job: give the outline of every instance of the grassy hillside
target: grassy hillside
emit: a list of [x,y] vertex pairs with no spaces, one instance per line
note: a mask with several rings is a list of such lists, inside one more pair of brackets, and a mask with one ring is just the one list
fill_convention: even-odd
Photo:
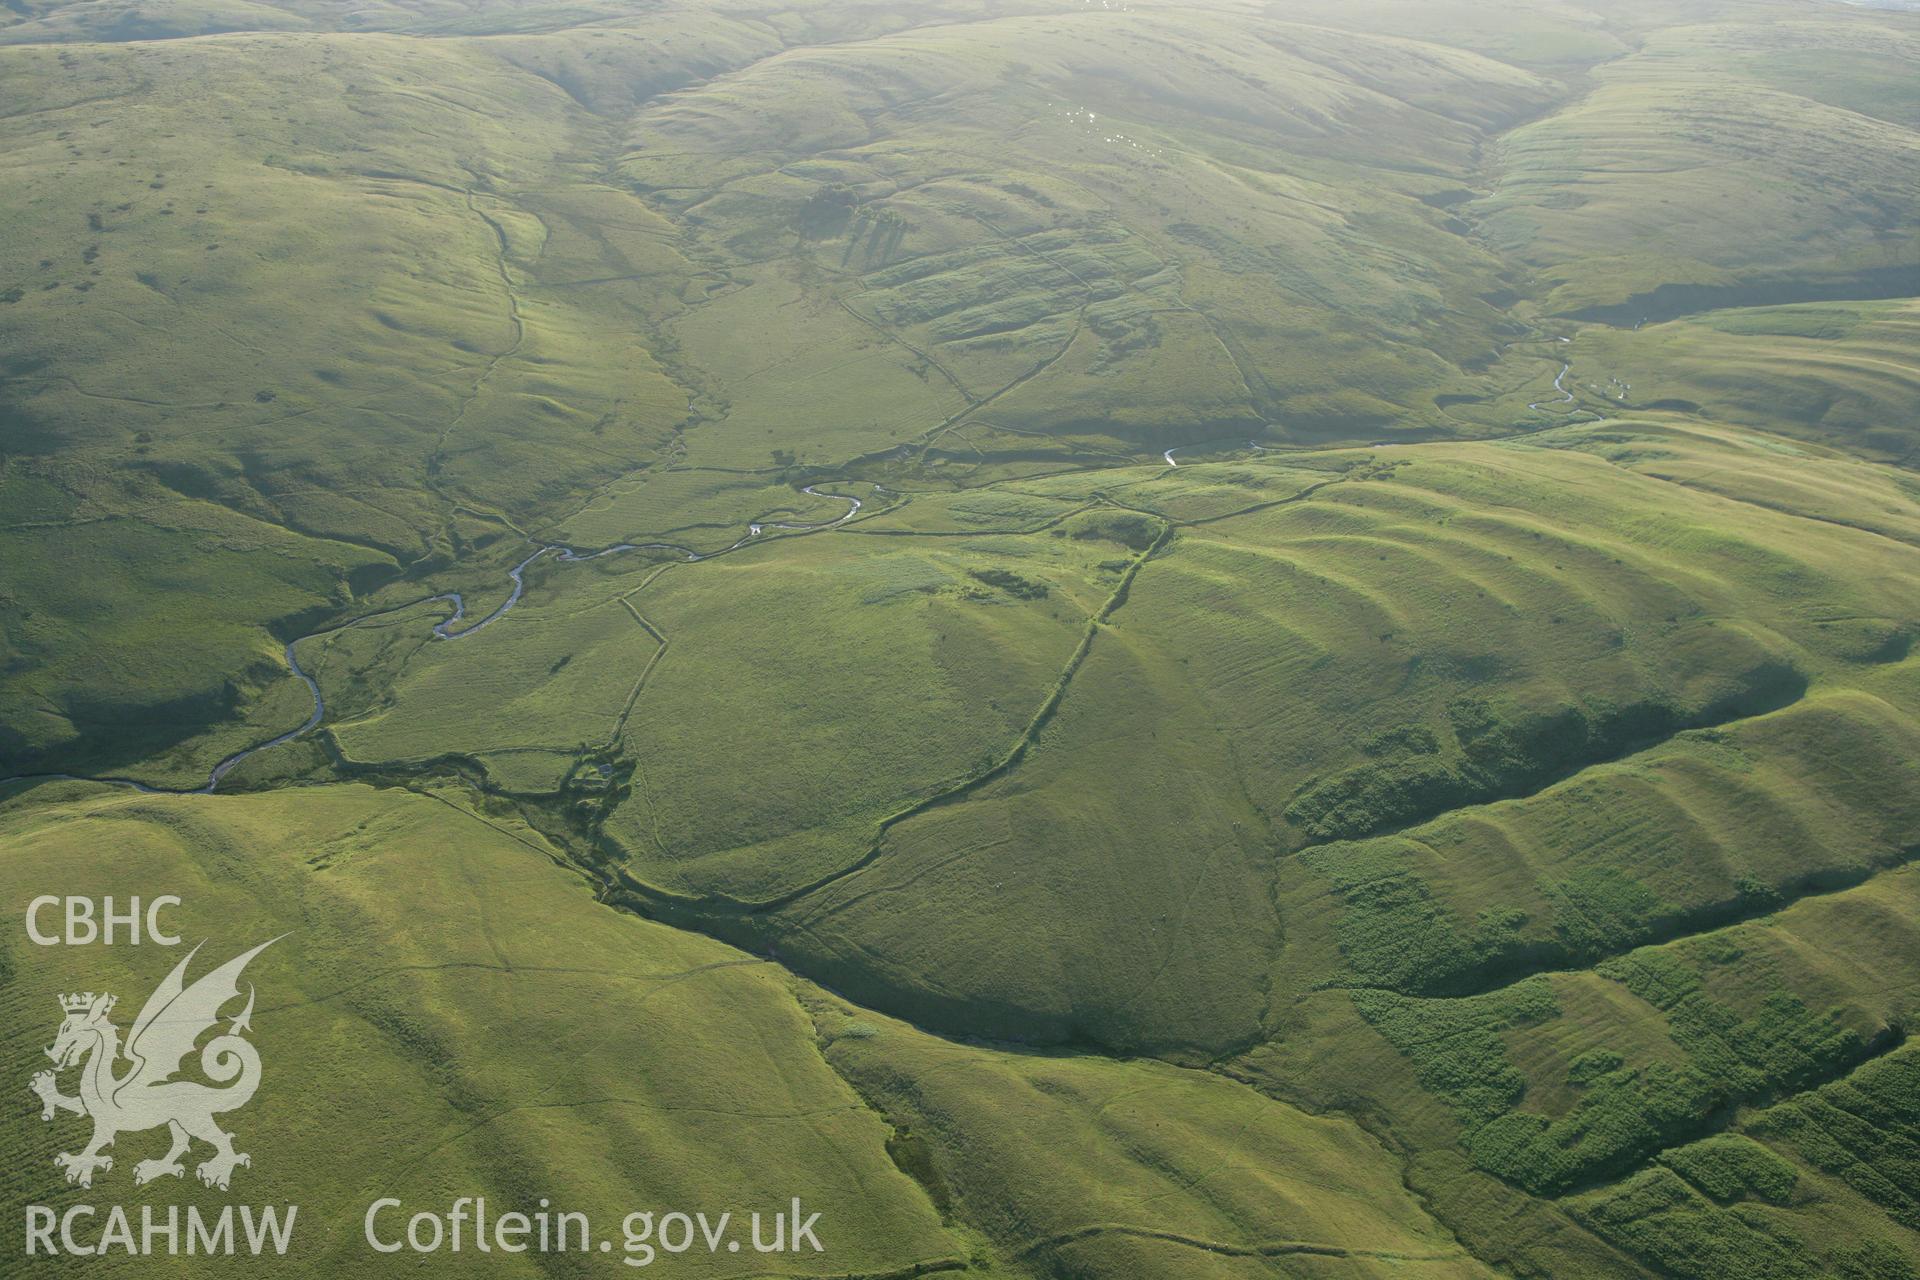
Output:
[[[420,1259],[376,1259],[358,1239],[363,1208],[380,1194],[441,1208],[456,1195],[489,1195],[497,1207],[545,1197],[619,1241],[618,1222],[632,1209],[775,1210],[797,1193],[819,1214],[824,1253],[782,1256],[782,1274],[1026,1273],[1035,1259],[1068,1258],[1137,1275],[1183,1275],[1196,1247],[1246,1259],[1322,1256],[1334,1275],[1379,1276],[1404,1259],[1446,1278],[1487,1275],[1399,1184],[1395,1161],[1353,1122],[1307,1115],[1219,1077],[1155,1064],[1023,1057],[954,1044],[850,1008],[764,959],[602,907],[534,831],[471,809],[459,795],[336,786],[245,798],[145,798],[68,785],[5,815],[0,890],[13,916],[53,876],[75,894],[162,885],[190,903],[168,921],[213,954],[284,934],[251,968],[265,1083],[238,1130],[253,1163],[235,1173],[251,1203],[298,1202],[297,1246],[274,1274],[421,1274]],[[59,1021],[54,990],[111,988],[133,1004],[179,957],[162,949],[129,950],[105,973],[96,954],[71,951],[33,965],[8,943],[6,1070],[24,1080]],[[33,1116],[3,1194],[67,1207],[90,1193],[46,1188],[39,1171],[72,1135]],[[505,1275],[584,1271],[605,1263],[566,1257],[493,1259]],[[695,1274],[744,1275],[765,1264],[696,1252],[668,1259]],[[1091,1147],[1079,1190],[1060,1185],[1054,1155],[1061,1142]],[[1223,1141],[1251,1168],[1278,1162],[1256,1185],[1222,1176]],[[117,1268],[194,1276],[203,1262],[161,1257]],[[190,1181],[178,1198],[215,1210],[225,1198]],[[435,1273],[462,1274],[472,1259],[440,1254]],[[115,1149],[127,1167],[146,1147],[131,1133]]]
[[[1223,1],[1127,12],[1060,4],[811,5],[772,23],[748,6],[631,13],[619,7],[22,4],[0,26],[11,211],[0,299],[10,562],[32,567],[83,521],[115,576],[116,627],[74,627],[75,606],[28,568],[9,579],[24,620],[8,625],[7,760],[18,771],[127,769],[178,786],[260,736],[234,732],[236,715],[280,723],[267,666],[286,641],[394,577],[418,586],[505,534],[610,543],[635,531],[736,530],[783,503],[753,490],[797,467],[989,479],[1054,458],[1098,465],[1179,446],[1496,435],[1566,414],[1547,313],[1629,321],[1719,305],[1907,291],[1912,118],[1895,86],[1914,46],[1898,16],[1839,12],[1782,23],[1768,5],[1698,4],[1683,14],[1553,5],[1495,21],[1470,5],[1244,11]],[[1662,343],[1655,361],[1603,348],[1576,398],[1616,403],[1635,380],[1654,395],[1900,457],[1898,332],[1836,357]],[[236,517],[292,535],[290,561],[221,573],[240,630],[186,647],[141,597],[188,529]],[[87,698],[107,672],[140,733],[110,745]],[[1728,230],[1729,182],[1767,193],[1738,204],[1752,226]]]
[[1832,297],[1888,297],[1914,293],[1917,250],[1912,222],[1915,139],[1911,90],[1886,87],[1891,69],[1911,68],[1920,52],[1908,23],[1823,5],[1782,22],[1736,17],[1650,33],[1633,52],[1594,72],[1593,88],[1580,102],[1511,133],[1501,142],[1500,180],[1476,210],[1490,241],[1530,264],[1552,288],[1543,303],[1555,313],[1660,320],[1709,307]]
[[[268,1084],[242,1118],[248,1199],[300,1202],[303,1246],[265,1274],[471,1273],[471,1258],[376,1258],[357,1243],[368,1199],[552,1198],[612,1225],[629,1209],[817,1208],[828,1253],[779,1259],[781,1276],[1498,1277],[1562,1280],[1911,1280],[1920,1274],[1914,1023],[1920,992],[1920,483],[1914,477],[1920,20],[1901,10],[1771,0],[1086,4],[1080,0],[498,1],[9,0],[0,22],[0,889],[13,919],[37,893],[180,895],[187,934],[231,951],[285,932],[253,970]],[[34,948],[0,935],[5,1070],[23,1082],[53,1034],[58,991],[150,986],[170,953]],[[51,1163],[68,1139],[18,1095],[1,1209],[81,1202]],[[713,1276],[770,1275],[768,1259],[693,1252],[674,1263]],[[498,1270],[580,1275],[614,1259],[499,1257]],[[163,1182],[150,1203],[225,1198]]]
[[1597,328],[1583,333],[1571,352],[1577,383],[1585,394],[1625,405],[1667,407],[1719,421],[1769,426],[1805,440],[1839,444],[1868,456],[1907,463],[1915,457],[1911,407],[1920,396],[1920,368],[1915,356],[1920,315],[1911,299],[1890,302],[1828,303],[1730,309],[1636,329]]
[[[191,943],[207,935],[206,961],[285,933],[251,968],[264,1076],[257,1103],[232,1122],[254,1164],[235,1175],[250,1203],[298,1202],[300,1237],[286,1274],[364,1273],[376,1260],[358,1237],[365,1206],[381,1194],[441,1207],[455,1195],[489,1194],[497,1204],[545,1198],[587,1212],[611,1236],[628,1210],[645,1206],[772,1207],[801,1192],[822,1215],[835,1247],[813,1273],[884,1272],[965,1256],[968,1246],[945,1228],[924,1193],[888,1159],[888,1127],[818,1053],[810,1020],[775,967],[710,942],[609,912],[523,827],[465,809],[458,799],[349,786],[239,799],[149,798],[70,788],[5,817],[4,897],[13,918],[52,877],[76,894],[166,888],[187,900],[174,919]],[[179,957],[159,948],[27,957],[9,940],[7,1072],[24,1080],[59,1021],[54,991],[111,988],[131,1007]],[[41,1176],[74,1134],[31,1113],[8,1121],[20,1141],[6,1178],[8,1202],[87,1203],[90,1194]],[[165,1136],[127,1134],[115,1148],[120,1160],[91,1195],[123,1194],[133,1160]],[[188,1179],[179,1198],[214,1207],[226,1198]],[[161,1258],[134,1264],[193,1276],[194,1260]],[[508,1273],[543,1274],[526,1259],[505,1258]],[[390,1270],[417,1270],[404,1256]]]

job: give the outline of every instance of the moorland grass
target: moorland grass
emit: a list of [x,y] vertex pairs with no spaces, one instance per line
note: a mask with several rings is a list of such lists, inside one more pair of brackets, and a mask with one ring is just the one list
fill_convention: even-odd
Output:
[[[300,725],[313,709],[284,645],[317,680],[327,714],[316,733],[248,759],[221,790],[261,795],[166,798],[7,783],[0,879],[28,894],[57,866],[80,892],[153,878],[222,926],[297,929],[271,1062],[305,1086],[256,1141],[263,1188],[349,1226],[371,1169],[409,1194],[559,1190],[595,1209],[804,1190],[843,1232],[828,1273],[1910,1277],[1919,497],[1910,475],[1914,28],[1909,16],[1771,1],[794,5],[73,4],[25,0],[0,14],[0,773],[68,769],[191,788],[214,761]],[[0,1002],[99,974],[0,949]],[[628,550],[586,564],[547,551],[512,597],[508,571],[547,544]],[[459,591],[469,620],[512,610],[461,640],[434,639]],[[339,1271],[345,1225],[309,1271]]]
[[[636,1206],[704,1205],[710,1213],[784,1207],[797,1192],[821,1215],[831,1254],[789,1257],[788,1263],[885,1272],[967,1256],[920,1190],[887,1156],[888,1127],[819,1055],[810,1018],[774,967],[722,945],[608,910],[531,830],[432,795],[345,785],[250,797],[146,797],[79,787],[7,811],[0,888],[13,915],[56,878],[73,894],[174,891],[185,901],[172,918],[190,943],[209,938],[200,966],[284,934],[248,971],[259,992],[252,1031],[264,1065],[257,1099],[230,1120],[253,1164],[237,1172],[234,1191],[255,1203],[299,1203],[296,1245],[276,1273],[322,1275],[379,1267],[359,1234],[366,1205],[382,1194],[443,1212],[453,1196],[487,1194],[499,1213],[510,1203],[531,1210],[539,1198],[588,1213],[605,1236]],[[128,1017],[180,953],[149,946],[52,955],[0,988],[11,1035],[3,1051],[8,1071],[25,1079],[58,1023],[58,991],[113,989]],[[20,1140],[0,1195],[64,1207],[126,1191],[132,1164],[165,1135],[124,1133],[114,1169],[89,1192],[63,1184],[51,1156],[75,1140],[67,1126],[40,1123],[35,1112],[11,1122]],[[228,1198],[188,1178],[176,1198],[214,1212]],[[142,1263],[159,1274],[192,1275],[205,1260],[162,1255]],[[464,1275],[472,1253],[399,1260]]]

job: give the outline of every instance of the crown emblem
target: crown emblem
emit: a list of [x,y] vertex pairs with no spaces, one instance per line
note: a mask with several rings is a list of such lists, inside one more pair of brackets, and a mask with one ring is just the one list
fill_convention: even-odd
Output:
[[[72,1013],[87,1012],[96,998],[96,992],[65,994],[59,997],[63,1012]],[[115,997],[107,996],[102,1012],[110,1011],[115,1001]]]

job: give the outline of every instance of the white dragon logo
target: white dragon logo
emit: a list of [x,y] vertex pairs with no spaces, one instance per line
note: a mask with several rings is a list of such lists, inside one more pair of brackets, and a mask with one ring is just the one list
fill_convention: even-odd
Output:
[[[53,1045],[46,1051],[57,1067],[34,1075],[29,1086],[41,1100],[43,1121],[63,1110],[93,1118],[94,1132],[84,1152],[56,1155],[68,1182],[90,1188],[95,1170],[110,1171],[114,1161],[102,1153],[121,1134],[167,1125],[173,1145],[163,1158],[138,1161],[133,1172],[136,1185],[165,1175],[184,1176],[181,1159],[195,1137],[214,1147],[214,1155],[196,1168],[201,1183],[227,1190],[235,1166],[250,1165],[250,1157],[233,1149],[233,1136],[216,1125],[214,1117],[245,1105],[253,1097],[262,1076],[258,1052],[246,1039],[255,998],[249,984],[246,1007],[199,1052],[200,1071],[222,1088],[177,1077],[200,1037],[220,1021],[219,1010],[237,995],[240,972],[275,938],[248,951],[186,986],[184,973],[200,947],[196,946],[155,989],[134,1021],[123,1053],[131,1068],[116,1076],[114,1068],[122,1053],[118,1028],[108,1019],[116,997],[92,992],[59,997],[64,1017]],[[56,1074],[84,1061],[77,1098],[58,1093]]]

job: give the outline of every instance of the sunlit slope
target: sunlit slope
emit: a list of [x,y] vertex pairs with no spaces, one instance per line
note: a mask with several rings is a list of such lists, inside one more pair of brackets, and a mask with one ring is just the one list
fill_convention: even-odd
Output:
[[1697,419],[1651,414],[1608,423],[1600,427],[1585,425],[1536,434],[1533,443],[1594,453],[1628,469],[1734,500],[1839,526],[1856,528],[1907,544],[1920,543],[1920,487],[1906,470],[1869,464],[1833,450],[1719,426]]
[[[230,1120],[253,1163],[236,1173],[250,1203],[299,1203],[295,1250],[254,1266],[261,1275],[468,1274],[471,1255],[378,1258],[359,1239],[365,1205],[381,1194],[441,1210],[457,1195],[586,1211],[604,1236],[632,1209],[772,1210],[800,1194],[828,1251],[781,1258],[782,1275],[898,1274],[965,1268],[970,1274],[1053,1275],[1063,1264],[1128,1275],[1273,1275],[1308,1257],[1319,1276],[1489,1275],[1402,1186],[1399,1160],[1349,1119],[1310,1116],[1216,1075],[1157,1064],[1043,1057],[945,1041],[848,1006],[758,958],[602,906],[530,829],[468,811],[457,797],[337,786],[242,798],[148,798],[81,788],[41,792],[0,819],[0,892],[17,914],[56,868],[75,894],[162,886],[186,899],[170,918],[192,942],[209,937],[203,963],[285,932],[249,971],[260,995],[251,1025],[265,1065],[257,1100]],[[0,1057],[24,1080],[58,1021],[58,991],[112,989],[129,1012],[182,953],[150,947],[118,950],[108,972],[95,952],[64,952],[28,967],[9,949],[0,999],[17,1034]],[[10,1203],[74,1204],[90,1193],[63,1185],[51,1161],[71,1130],[23,1116],[30,1142],[0,1187]],[[764,1275],[766,1258],[695,1252],[672,1260],[691,1275]],[[128,1172],[150,1135],[127,1133],[91,1195]],[[195,1260],[159,1258],[134,1263],[143,1273],[197,1274]],[[225,1199],[189,1181],[176,1197],[212,1208]],[[501,1274],[547,1274],[513,1255],[494,1256]],[[1060,1152],[1080,1153],[1063,1182]]]
[[[125,766],[187,727],[250,709],[297,620],[327,613],[405,566],[432,566],[466,549],[450,509],[461,502],[525,517],[647,458],[680,419],[685,397],[592,297],[536,294],[528,277],[554,238],[494,188],[513,181],[557,180],[552,138],[568,130],[564,94],[448,44],[373,38],[278,40],[236,36],[168,46],[4,50],[8,185],[20,198],[3,231],[11,270],[0,319],[5,355],[6,555],[22,617],[9,620],[8,755],[15,767],[47,767],[104,751],[107,766]],[[89,704],[109,688],[124,720],[151,728],[109,745]],[[211,631],[174,616],[169,590],[211,604]],[[95,621],[67,593],[82,580],[106,609]],[[459,83],[458,97],[421,93],[417,84]]]
[[974,1225],[1006,1255],[1040,1275],[1079,1274],[1221,1278],[1283,1275],[1479,1277],[1490,1274],[1408,1196],[1378,1142],[1349,1120],[1305,1115],[1222,1077],[1153,1063],[1002,1053],[940,1040],[829,999],[813,999],[827,1059],[895,1126],[895,1156],[925,1184],[937,1203]]
[[[851,47],[796,51],[648,105],[635,118],[621,172],[691,227],[718,266],[797,248],[828,295],[896,343],[896,363],[997,426],[1161,446],[1254,429],[1270,418],[1305,434],[1385,428],[1404,415],[1431,414],[1431,396],[1494,347],[1500,314],[1479,296],[1500,288],[1501,265],[1451,225],[1441,197],[1468,180],[1483,132],[1539,109],[1553,90],[1536,76],[1461,50],[1195,9],[1073,13],[929,27]],[[758,450],[748,419],[705,435],[693,455],[735,464]],[[912,420],[916,433],[936,433],[954,410],[931,404]],[[770,288],[758,269],[742,299]]]
[[[1298,907],[1271,909],[1263,888],[1277,867],[1354,892],[1339,926],[1384,965],[1445,991],[1523,966],[1586,964],[1644,941],[1758,912],[1774,897],[1856,880],[1904,859],[1914,835],[1907,669],[1920,592],[1908,544],[1831,514],[1820,496],[1861,464],[1762,447],[1752,436],[1676,433],[1698,458],[1721,460],[1717,493],[1654,472],[1658,429],[1605,424],[1556,432],[1537,445],[1451,445],[1100,473],[1005,485],[1004,534],[955,530],[953,501],[928,495],[821,539],[901,576],[902,594],[869,593],[821,616],[815,589],[756,607],[819,617],[819,636],[861,636],[861,691],[834,694],[834,669],[795,618],[772,650],[722,614],[663,612],[717,569],[677,568],[632,601],[673,640],[627,718],[630,743],[661,736],[597,831],[643,901],[735,936],[765,937],[845,991],[957,1030],[1215,1053],[1259,1038],[1274,957],[1307,986],[1317,979],[1291,944]],[[1123,580],[1050,682],[1032,643],[1005,629],[968,636],[974,659],[1007,675],[986,699],[1001,727],[914,781],[890,759],[875,692],[930,685],[907,641],[906,609],[942,631],[1037,604],[906,580],[943,557],[992,548],[1030,582],[1056,548],[1086,541]],[[734,728],[733,746],[693,751],[713,730],[672,689],[747,690],[791,664],[779,713]],[[1407,884],[1370,924],[1375,877],[1406,874]],[[1461,923],[1419,949],[1411,927],[1437,913]],[[707,786],[768,798],[721,804],[684,807]],[[694,857],[711,829],[730,832],[724,856]],[[939,716],[947,743],[971,718]],[[1055,624],[1061,654],[1071,641],[1072,614]]]
[[1543,304],[1555,314],[1591,313],[1625,325],[1717,306],[1832,297],[1890,297],[1916,291],[1916,242],[1911,212],[1920,198],[1912,78],[1920,63],[1920,45],[1903,17],[1826,6],[1793,20],[1753,18],[1680,26],[1652,33],[1636,51],[1595,71],[1593,91],[1579,101],[1501,139],[1493,191],[1470,208],[1489,244],[1525,262],[1551,290]]
[[[859,40],[938,20],[966,20],[1011,12],[1072,10],[1059,0],[946,0],[936,8],[901,0],[802,0],[783,9],[774,20],[757,0],[704,0],[692,5],[641,9],[625,0],[206,0],[16,0],[0,14],[0,43],[86,43],[158,40],[245,31],[398,33],[419,37],[492,37],[517,50],[544,48],[547,57],[535,61],[584,100],[605,93],[629,103],[664,86],[686,83],[689,68],[702,75],[778,50],[783,44]],[[617,74],[601,55],[623,47],[626,74]],[[599,48],[575,43],[573,33],[584,27]]]
[[[0,279],[6,583],[6,769],[120,772],[186,787],[225,755],[301,722],[274,675],[290,637],[511,567],[507,536],[602,545],[677,533],[711,551],[825,471],[905,484],[980,483],[1063,462],[1106,466],[1180,446],[1478,436],[1533,428],[1596,403],[1680,403],[1901,458],[1906,331],[1877,319],[1838,343],[1735,328],[1732,342],[1583,339],[1569,401],[1552,388],[1564,335],[1541,311],[1622,320],[1737,302],[1890,291],[1910,264],[1911,22],[1898,14],[1786,14],[1767,3],[1540,7],[1519,18],[1474,5],[1248,8],[1221,0],[1135,10],[1061,3],[807,4],[771,20],[747,3],[632,11],[623,5],[21,3],[0,14],[0,116],[9,206]],[[207,633],[191,636],[154,596],[186,587],[216,597]],[[74,569],[112,606],[81,624]]]
[[[1920,809],[1920,488],[1914,483],[1914,17],[1768,0],[1087,4],[1072,0],[579,3],[19,1],[0,11],[0,488],[0,776],[57,769],[196,788],[219,759],[319,718],[312,733],[252,756],[208,798],[7,785],[0,878],[25,895],[70,865],[94,893],[149,874],[208,903],[205,929],[295,930],[263,976],[304,1094],[255,1145],[263,1187],[341,1232],[310,1271],[351,1270],[354,1214],[388,1172],[397,1195],[564,1194],[595,1210],[819,1192],[846,1233],[824,1274],[1103,1276],[1913,1277]],[[0,1000],[37,1028],[48,982],[103,979],[3,953]],[[331,1160],[318,1147],[363,1112],[383,1118]],[[332,1080],[340,1122],[313,1129],[310,1098]],[[56,1149],[28,1112],[35,1168]]]
[[[1776,521],[1799,559],[1828,531],[1833,566],[1807,575],[1799,591],[1777,576],[1744,609],[1759,619],[1767,596],[1801,616],[1793,662],[1812,679],[1790,704],[1643,744],[1520,798],[1468,805],[1386,836],[1316,845],[1277,865],[1277,905],[1287,936],[1274,972],[1270,1044],[1242,1062],[1274,1094],[1372,1114],[1415,1155],[1412,1182],[1482,1258],[1564,1274],[1899,1275],[1914,1264],[1910,1162],[1915,1076],[1906,1037],[1920,994],[1912,860],[1920,854],[1919,669],[1912,657],[1914,586],[1890,567],[1910,557],[1901,522],[1910,501],[1895,478],[1855,462],[1720,430],[1631,422],[1557,431],[1540,442],[1592,452],[1626,468],[1714,491],[1719,527],[1754,539],[1765,526],[1736,515],[1736,504]],[[1858,566],[1858,602],[1830,610],[1806,597],[1838,588],[1845,564]]]
[[771,528],[758,541],[707,564],[628,553],[577,566],[546,560],[526,570],[527,589],[509,614],[466,637],[445,641],[433,629],[452,609],[445,600],[417,604],[298,644],[296,652],[329,701],[327,735],[346,767],[386,773],[453,760],[470,764],[510,792],[555,796],[570,779],[594,790],[611,780],[620,799],[602,833],[638,876],[674,889],[693,885],[750,901],[791,891],[859,855],[884,817],[1009,751],[1124,569],[1127,548],[1099,540],[939,539],[913,545],[895,539],[783,535]]
[[1756,1275],[1899,1275],[1914,1264],[1911,1162],[1916,1056],[1905,1040],[1916,997],[1915,874],[1909,866],[1848,888],[1765,904],[1766,915],[1623,955],[1586,971],[1540,973],[1470,997],[1412,997],[1377,988],[1302,993],[1289,1004],[1287,1033],[1243,1061],[1250,1077],[1277,1095],[1369,1113],[1415,1155],[1410,1181],[1481,1257],[1565,1274]]
[[1635,406],[1661,406],[1718,421],[1760,426],[1889,461],[1911,463],[1920,449],[1913,406],[1920,403],[1920,305],[1908,299],[1889,302],[1831,303],[1728,309],[1635,329],[1597,327],[1584,331],[1570,349],[1576,386],[1592,400]]
[[[586,464],[595,446],[629,465],[676,422],[672,390],[631,338],[610,328],[587,295],[566,299],[521,297],[547,245],[543,225],[493,188],[566,176],[554,144],[576,126],[564,93],[454,42],[231,37],[185,42],[161,55],[144,46],[6,50],[7,90],[20,106],[8,158],[24,211],[5,232],[21,277],[5,310],[14,450],[88,452],[197,497],[215,499],[315,535],[344,537],[408,560],[421,554],[422,491],[438,466],[517,477],[504,506],[531,511]],[[459,83],[461,97],[420,93],[418,84]],[[378,110],[349,107],[348,84]]]
[[[888,1159],[888,1128],[819,1056],[810,1020],[775,967],[715,943],[613,913],[553,860],[534,835],[425,795],[348,786],[244,798],[153,798],[79,790],[12,807],[0,821],[0,892],[14,918],[55,879],[71,894],[172,891],[185,901],[171,916],[190,944],[208,940],[194,971],[285,933],[248,971],[259,993],[252,1021],[264,1078],[254,1102],[228,1119],[253,1164],[236,1172],[235,1194],[251,1204],[299,1203],[297,1242],[286,1261],[253,1264],[260,1275],[417,1274],[423,1261],[468,1275],[472,1254],[379,1258],[360,1239],[365,1206],[382,1194],[441,1211],[458,1195],[531,1207],[540,1198],[587,1212],[606,1235],[634,1208],[769,1209],[799,1193],[822,1218],[831,1253],[783,1258],[789,1274],[883,1273],[967,1256],[921,1190]],[[5,1069],[24,1082],[58,1024],[60,991],[110,989],[121,997],[122,1025],[183,953],[153,946],[52,950],[27,959],[9,938]],[[162,1150],[165,1134],[123,1134],[113,1168],[90,1192],[64,1185],[51,1157],[74,1142],[72,1124],[45,1124],[20,1107],[6,1121],[21,1144],[0,1186],[7,1203],[69,1205],[127,1193],[134,1161]],[[166,1257],[94,1261],[130,1274],[197,1275],[205,1260]],[[748,1275],[766,1261],[748,1252],[749,1260],[688,1258],[695,1274]],[[188,1179],[167,1198],[213,1209],[230,1198]],[[546,1275],[526,1257],[495,1255],[502,1275]]]
[[672,567],[629,601],[672,645],[624,724],[618,755],[632,766],[632,795],[620,804],[603,832],[647,880],[756,902],[791,892],[862,854],[881,820],[1005,754],[1018,738],[1119,576],[1105,561],[1122,548],[1058,540],[932,540],[916,545],[827,535],[745,551],[712,566]]
[[1329,906],[1318,898],[1331,882],[1340,902],[1337,937],[1344,960],[1367,982],[1427,993],[1470,991],[1525,967],[1560,968],[1596,961],[1639,942],[1772,910],[1785,900],[1849,885],[1912,858],[1920,832],[1910,759],[1920,745],[1902,701],[1852,691],[1824,697],[1726,729],[1693,731],[1523,800],[1464,809],[1390,837],[1330,844],[1306,853],[1281,879],[1305,886],[1297,920]]

